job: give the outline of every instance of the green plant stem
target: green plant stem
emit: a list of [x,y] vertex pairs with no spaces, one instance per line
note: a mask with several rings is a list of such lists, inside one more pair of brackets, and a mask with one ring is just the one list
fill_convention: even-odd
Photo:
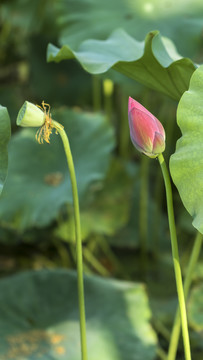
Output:
[[126,280],[130,280],[130,277],[125,267],[126,266],[123,266],[117,257],[112,250],[110,245],[107,239],[103,236],[103,237],[98,238],[97,242],[98,241],[100,248],[106,256],[109,259],[113,266],[119,273],[120,274],[125,277]]
[[63,267],[67,268],[70,267],[70,263],[71,263],[70,257],[68,251],[65,247],[63,243],[59,241],[55,240],[53,242],[57,250],[60,257],[60,261],[62,266]]
[[129,132],[128,117],[126,109],[128,108],[128,97],[123,93],[121,89],[120,88],[118,95],[119,106],[120,114],[120,119],[118,127],[119,127],[119,135],[118,142],[119,150],[119,154],[122,159],[126,159],[128,158],[129,150]]
[[153,326],[156,331],[157,332],[161,334],[164,339],[165,337],[165,339],[168,343],[170,339],[170,332],[166,326],[156,317],[152,320]]
[[[113,83],[110,79],[106,79],[104,80],[103,81],[103,86],[104,104],[104,109],[107,120],[110,124],[112,122],[113,106]],[[110,83],[110,87],[112,87],[112,89],[109,89],[108,83]]]
[[101,110],[101,83],[100,79],[97,75],[93,75],[92,78],[92,90],[93,108],[95,112],[97,112]]
[[85,248],[84,251],[84,257],[97,272],[104,277],[108,277],[110,276],[110,272],[96,259],[88,249],[89,248]]
[[147,240],[148,218],[148,188],[149,166],[149,158],[145,156],[141,156],[141,166],[140,170],[141,174],[140,197],[140,201],[139,222],[139,226],[140,242],[140,246],[143,264],[145,264],[147,260]]
[[182,278],[180,264],[178,247],[176,231],[174,213],[173,205],[172,192],[170,177],[162,153],[158,157],[161,168],[164,180],[166,192],[167,207],[168,211],[168,216],[170,232],[172,249],[172,254],[173,258],[175,275],[177,291],[179,303],[180,312],[182,328],[183,339],[185,355],[185,360],[191,360],[190,342],[189,337],[187,318],[185,301],[184,294]]
[[[155,193],[155,201],[156,205],[155,212],[153,218],[152,244],[152,248],[154,257],[158,259],[160,252],[160,230],[162,206],[163,202],[164,190],[161,173],[157,172],[156,180]],[[166,133],[167,137],[167,144],[173,143],[174,129],[174,125],[176,124],[175,119],[173,115],[174,107],[170,102],[169,104],[167,99],[163,104],[159,112],[159,117],[158,115],[159,120],[163,123]],[[170,146],[166,146],[165,156],[167,160],[171,151]],[[167,118],[166,116],[167,113]]]
[[113,107],[112,102],[112,96],[104,96],[104,108],[106,116],[108,122],[111,123],[112,121],[112,116],[113,110],[112,112]]
[[[185,298],[187,298],[189,290],[192,280],[192,276],[194,268],[198,260],[199,255],[201,250],[203,235],[198,232],[196,237],[190,258],[189,262],[184,283],[184,290]],[[168,353],[168,360],[175,360],[177,351],[180,334],[181,325],[180,314],[179,309],[177,309],[174,322],[173,328],[171,334]]]
[[87,354],[86,331],[85,309],[84,294],[83,271],[82,248],[80,218],[79,203],[77,185],[75,172],[73,160],[70,147],[69,141],[65,131],[62,125],[52,119],[52,123],[61,137],[63,143],[68,165],[71,181],[73,198],[74,210],[75,229],[76,241],[76,248],[77,270],[78,293],[79,301],[80,327],[81,348],[82,360],[87,360]]
[[160,347],[158,347],[157,350],[157,354],[159,359],[163,360],[167,360],[167,355],[164,350]]
[[155,259],[159,258],[160,252],[160,228],[161,220],[162,212],[161,214],[163,199],[163,183],[162,176],[160,172],[158,172],[157,171],[155,183],[156,181],[155,188],[155,196],[156,206],[154,211],[153,220],[153,228],[151,241],[152,243],[152,252]]

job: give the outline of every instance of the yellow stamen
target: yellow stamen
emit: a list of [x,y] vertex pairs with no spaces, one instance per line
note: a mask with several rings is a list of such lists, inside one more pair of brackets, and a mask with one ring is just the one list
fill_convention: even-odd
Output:
[[42,101],[42,107],[38,105],[37,106],[44,111],[44,115],[45,119],[43,126],[38,130],[35,137],[39,144],[42,144],[44,140],[45,141],[48,143],[50,143],[50,136],[52,132],[53,127],[52,122],[50,111],[50,105]]

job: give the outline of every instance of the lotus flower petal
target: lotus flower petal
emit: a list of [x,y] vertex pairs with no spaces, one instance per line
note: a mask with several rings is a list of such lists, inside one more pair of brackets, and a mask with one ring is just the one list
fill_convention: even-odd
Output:
[[128,105],[128,113],[130,132],[131,139],[133,143],[137,150],[145,154],[150,157],[156,157],[165,150],[165,132],[163,127],[159,120],[145,108],[139,103],[130,97]]

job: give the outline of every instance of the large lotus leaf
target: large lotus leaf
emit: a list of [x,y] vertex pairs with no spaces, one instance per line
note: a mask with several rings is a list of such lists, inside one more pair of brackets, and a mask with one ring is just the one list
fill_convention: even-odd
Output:
[[8,149],[7,149],[11,131],[10,128],[10,118],[8,112],[6,108],[0,105],[0,194],[1,194],[5,180],[7,175],[8,161]]
[[146,37],[145,42],[140,42],[136,40],[128,34],[123,29],[116,29],[107,40],[87,40],[81,43],[77,51],[74,51],[68,44],[63,45],[61,49],[49,44],[47,54],[47,60],[59,62],[60,60],[75,58],[78,60],[85,70],[93,74],[103,73],[112,68],[145,85],[153,89],[160,91],[174,99],[179,99],[184,91],[188,89],[190,78],[196,67],[191,60],[181,57],[176,51],[172,42],[168,39],[163,39],[160,35],[158,31],[152,31]]
[[103,40],[116,28],[121,27],[132,36],[139,40],[143,39],[147,32],[154,30],[160,30],[163,35],[168,37],[173,40],[182,53],[188,56],[193,56],[201,44],[203,21],[202,15],[203,11],[203,5],[202,0],[170,0],[170,2],[166,0],[159,1],[155,0],[102,0],[68,0],[57,2],[58,12],[57,20],[61,27],[60,43],[70,45],[75,51],[80,43],[85,40],[94,38]]
[[[46,360],[50,359],[55,360],[81,360],[78,312],[77,287],[77,278],[74,272],[63,270],[57,270],[51,271],[43,270],[36,272],[28,272],[1,280],[0,285],[0,327],[1,343],[0,352],[1,360],[28,360],[39,359]],[[151,360],[155,358],[156,344],[156,336],[149,323],[150,313],[146,294],[143,285],[103,279],[94,276],[85,278],[87,330],[88,359],[92,360],[144,360]]]
[[189,300],[188,308],[189,320],[190,324],[195,330],[199,331],[203,331],[203,313],[202,309],[203,297],[203,286],[202,284],[198,286],[197,286],[193,289],[192,290]]
[[175,153],[171,156],[170,163],[170,169],[173,180],[178,190],[184,205],[187,210],[193,218],[193,226],[203,234],[203,105],[202,101],[203,97],[203,66],[200,66],[195,72],[192,77],[189,89],[182,97],[179,103],[177,113],[177,121],[182,133],[182,137],[178,140]]
[[[41,227],[47,224],[57,216],[62,205],[67,203],[72,204],[72,193],[70,179],[64,151],[60,137],[54,134],[51,137],[51,144],[46,144],[40,145],[36,142],[35,137],[36,130],[25,129],[20,131],[11,139],[9,151],[10,159],[8,173],[8,180],[5,185],[0,203],[0,215],[1,221],[14,221],[19,228],[27,228],[33,226]],[[114,145],[114,138],[112,128],[101,115],[94,115],[90,113],[83,113],[79,111],[62,110],[54,113],[54,118],[58,121],[63,124],[68,134],[75,164],[79,195],[81,200],[90,184],[96,181],[101,180],[105,177],[111,155],[111,151]]]
[[[119,161],[114,160],[111,164],[107,177],[101,188],[95,193],[95,197],[90,201],[86,201],[80,210],[81,217],[82,239],[86,239],[90,235],[94,234],[111,235],[113,234],[126,224],[129,216],[130,204],[132,193],[132,178],[127,173],[124,167]],[[56,230],[56,235],[60,237],[61,239],[75,241],[74,216],[69,214],[69,220],[59,226]],[[122,207],[118,205],[122,203]]]

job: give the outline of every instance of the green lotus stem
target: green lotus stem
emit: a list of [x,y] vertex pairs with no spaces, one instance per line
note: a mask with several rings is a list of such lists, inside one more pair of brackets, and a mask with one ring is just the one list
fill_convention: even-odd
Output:
[[149,166],[149,158],[145,156],[141,156],[141,175],[140,202],[139,221],[140,241],[140,245],[141,253],[143,258],[143,262],[146,263],[147,251],[147,239],[148,219],[148,186]]
[[159,171],[158,173],[157,171],[155,182],[155,198],[156,206],[154,212],[153,221],[153,225],[151,238],[152,246],[152,252],[155,259],[159,258],[160,252],[160,226],[162,213],[163,193],[163,181],[162,176]]
[[65,131],[62,125],[52,119],[52,123],[57,130],[61,137],[63,143],[68,165],[71,181],[73,198],[74,210],[75,229],[76,239],[76,246],[77,268],[77,274],[78,290],[79,304],[80,324],[80,328],[81,348],[82,360],[87,360],[87,353],[86,330],[85,309],[84,294],[83,271],[82,249],[81,234],[80,215],[78,194],[76,178],[73,160],[70,147],[69,141]]
[[100,263],[88,249],[89,248],[85,248],[84,251],[84,257],[89,263],[98,273],[104,277],[109,277],[111,275],[109,271]]
[[85,315],[84,289],[83,276],[83,268],[82,249],[81,234],[80,217],[78,193],[74,165],[70,147],[68,138],[66,134],[62,125],[55,121],[51,118],[50,109],[50,105],[42,100],[42,106],[37,106],[27,101],[25,101],[18,114],[17,119],[17,125],[25,127],[39,127],[35,137],[38,142],[42,144],[44,141],[50,144],[50,136],[52,132],[53,128],[60,134],[63,143],[68,165],[70,176],[72,188],[74,211],[75,228],[76,246],[77,277],[79,306],[80,326],[81,350],[82,360],[87,360],[86,326]]
[[126,112],[126,108],[128,103],[128,99],[124,93],[120,90],[118,95],[118,99],[120,104],[120,114],[119,133],[119,140],[118,138],[119,145],[119,152],[120,156],[122,159],[126,159],[128,158],[129,148],[129,133],[128,118]]
[[92,89],[93,107],[94,111],[96,112],[101,110],[101,84],[100,79],[97,75],[93,75],[92,78]]
[[160,321],[156,316],[153,320],[153,326],[156,331],[161,334],[163,338],[169,342],[170,338],[170,332],[162,322],[163,321]]
[[156,352],[157,352],[158,357],[162,360],[167,360],[167,355],[164,350],[160,347],[158,347]]
[[129,274],[127,273],[126,268],[126,267],[122,265],[122,264],[112,250],[107,239],[104,236],[97,239],[97,240],[99,243],[100,248],[103,252],[107,258],[109,258],[110,261],[117,271],[124,276],[126,280],[130,280]]
[[[192,275],[200,253],[201,249],[203,236],[202,234],[198,232],[196,237],[190,258],[189,262],[184,283],[184,290],[185,298],[187,298],[189,290],[192,280]],[[168,353],[168,360],[175,360],[179,341],[181,325],[180,314],[179,309],[177,309],[175,317],[174,323],[171,334]]]
[[113,110],[113,97],[114,85],[112,81],[113,80],[107,79],[106,78],[103,82],[103,86],[104,100],[104,108],[106,116],[107,119],[109,123],[111,123]]
[[190,342],[189,337],[187,317],[185,301],[183,286],[179,255],[177,239],[175,222],[173,205],[172,192],[170,177],[167,168],[164,158],[161,153],[158,158],[161,168],[164,180],[166,192],[166,196],[168,213],[168,217],[169,225],[171,240],[172,252],[174,267],[177,291],[178,296],[180,313],[182,328],[183,341],[184,345],[185,357],[186,360],[191,360]]
[[[156,179],[155,195],[155,198],[156,206],[153,219],[152,244],[152,249],[154,257],[157,258],[159,257],[160,249],[160,229],[161,217],[163,198],[164,193],[163,190],[164,190],[163,186],[162,177],[160,173],[158,171]],[[172,108],[168,106],[168,102],[165,102],[160,110],[159,117],[159,118],[164,119],[165,119],[164,125],[165,125],[167,137],[167,143],[170,144],[172,143],[172,139],[174,130],[174,125],[175,123],[173,115],[171,109]],[[169,157],[170,147],[171,146],[167,147],[166,146],[165,154],[166,159]],[[167,119],[166,118],[166,113],[168,114]]]
[[62,267],[69,268],[71,263],[71,260],[68,252],[63,243],[55,239],[53,242],[54,246],[55,246],[60,257]]

